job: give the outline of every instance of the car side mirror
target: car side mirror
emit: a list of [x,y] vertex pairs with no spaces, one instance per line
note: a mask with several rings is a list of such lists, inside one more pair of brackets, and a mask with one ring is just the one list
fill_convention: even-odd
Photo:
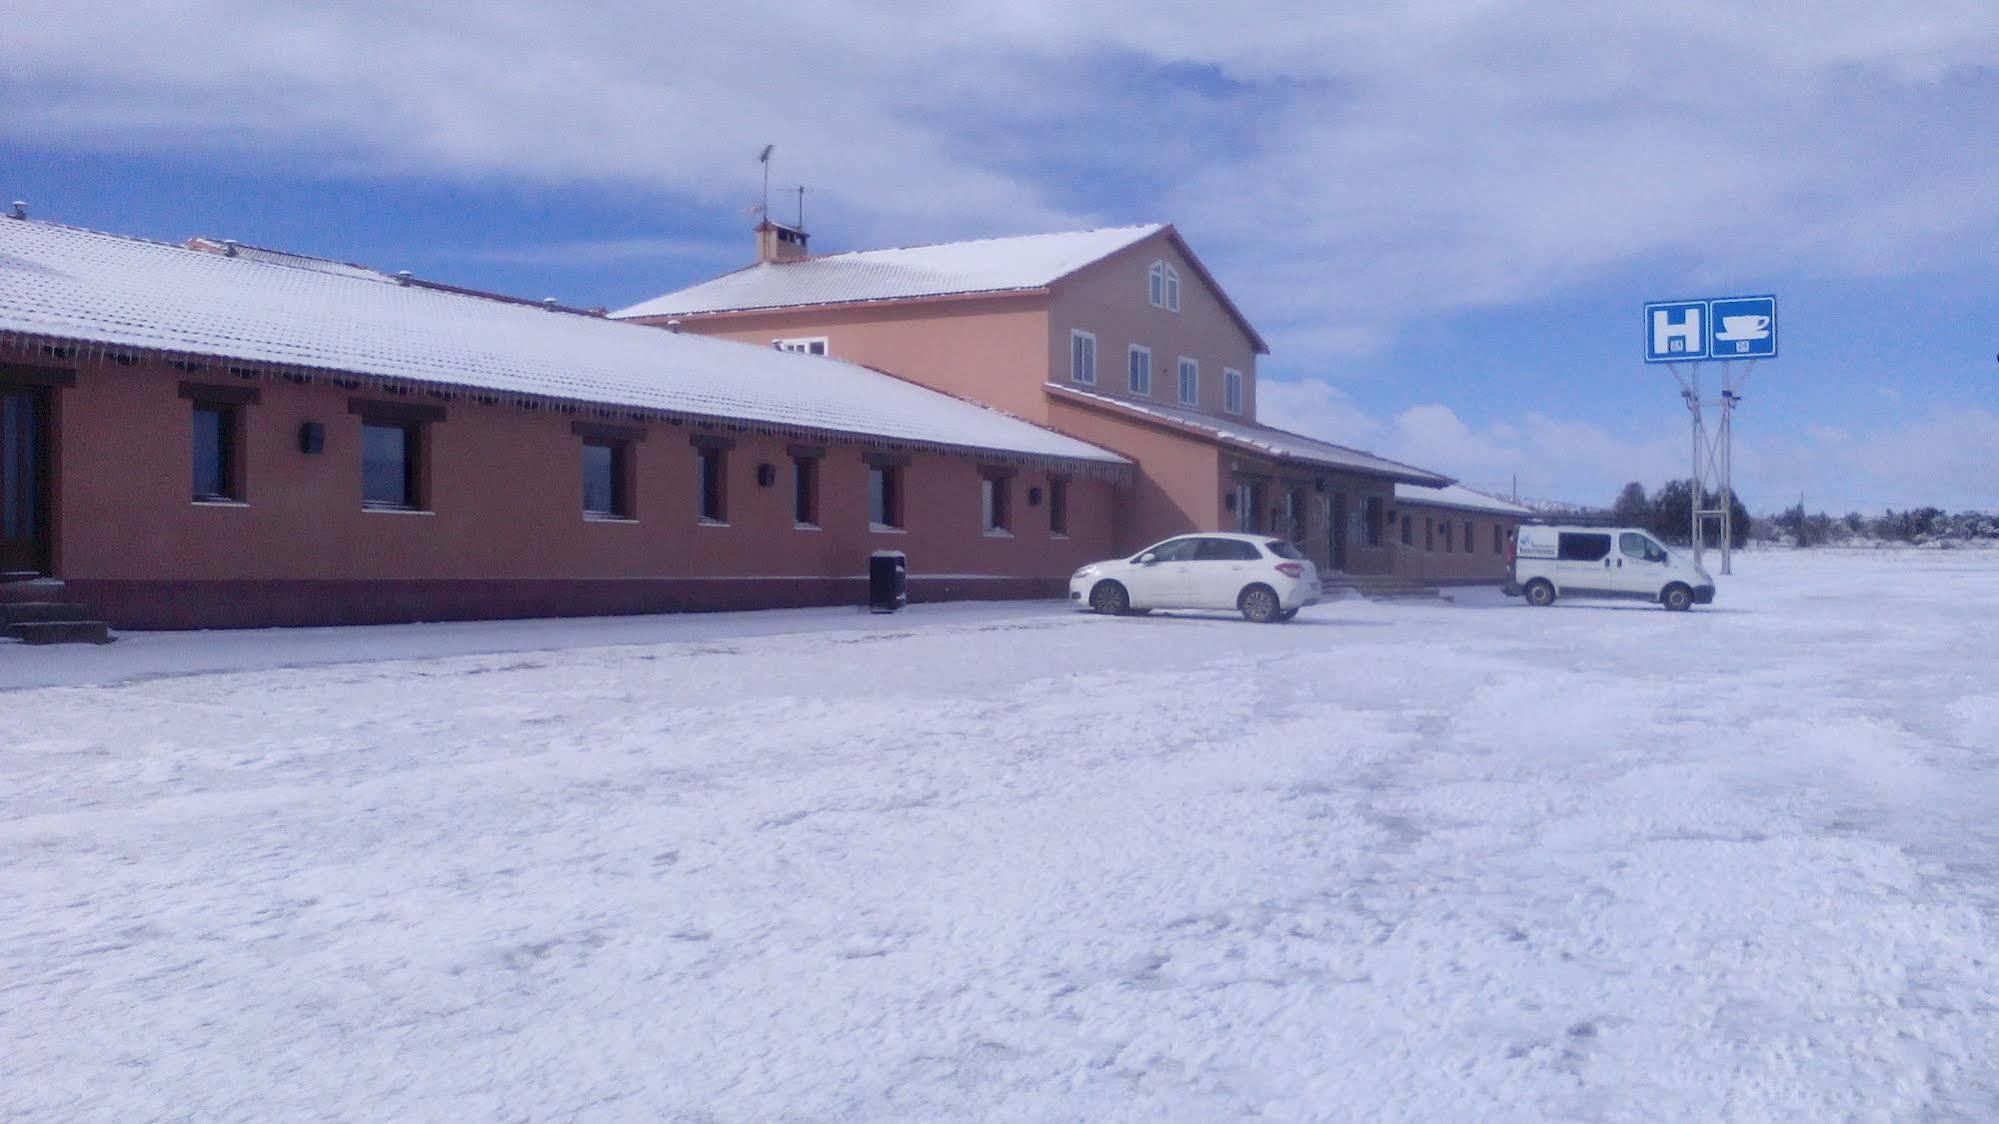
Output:
[[1137,562],[1142,565],[1152,565],[1158,561],[1157,556],[1151,552],[1147,552],[1142,554],[1138,557]]

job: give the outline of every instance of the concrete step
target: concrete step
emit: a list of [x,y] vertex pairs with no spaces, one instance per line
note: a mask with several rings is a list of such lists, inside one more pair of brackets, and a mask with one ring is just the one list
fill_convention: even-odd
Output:
[[42,621],[9,624],[0,629],[0,636],[10,637],[28,645],[44,645],[74,643],[106,644],[112,642],[109,626],[103,621]]
[[58,580],[36,576],[31,578],[0,583],[0,603],[47,602],[59,601],[65,584]]
[[57,602],[10,602],[0,604],[0,625],[35,622],[86,621],[93,619],[91,611],[81,605]]

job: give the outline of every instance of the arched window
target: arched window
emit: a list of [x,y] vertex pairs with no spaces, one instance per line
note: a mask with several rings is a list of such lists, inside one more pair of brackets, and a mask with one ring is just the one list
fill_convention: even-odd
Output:
[[1180,306],[1180,279],[1177,270],[1168,262],[1161,260],[1152,264],[1149,269],[1149,304],[1177,312]]

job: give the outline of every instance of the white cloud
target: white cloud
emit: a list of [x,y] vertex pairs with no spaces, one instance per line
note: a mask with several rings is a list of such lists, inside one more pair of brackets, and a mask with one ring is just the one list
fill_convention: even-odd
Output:
[[[1637,480],[1654,489],[1666,480],[1686,477],[1690,456],[1684,431],[1640,437],[1616,433],[1596,423],[1533,412],[1484,425],[1471,425],[1445,404],[1420,404],[1380,419],[1360,407],[1343,389],[1319,380],[1259,381],[1258,416],[1266,423],[1375,452],[1459,478],[1472,487],[1503,494],[1515,486],[1528,498],[1607,504],[1625,482]],[[1803,492],[1809,507],[1837,512],[1936,505],[1952,509],[1999,508],[1999,415],[1981,407],[1940,412],[1857,434],[1838,426],[1806,425],[1798,437],[1737,442],[1735,479],[1738,490],[1756,511],[1778,510]]]

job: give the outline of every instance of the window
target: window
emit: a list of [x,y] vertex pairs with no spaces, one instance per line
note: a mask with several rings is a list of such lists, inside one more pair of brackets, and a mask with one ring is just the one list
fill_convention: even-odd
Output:
[[1385,500],[1379,496],[1369,496],[1365,502],[1365,545],[1370,548],[1380,548],[1383,544],[1385,521]]
[[244,406],[259,402],[260,391],[254,386],[181,383],[179,396],[191,402],[191,497],[196,502],[239,501],[245,499],[241,434]]
[[1611,552],[1612,541],[1609,533],[1561,533],[1558,537],[1558,559],[1566,561],[1596,562],[1606,558]]
[[1148,348],[1133,344],[1128,350],[1128,386],[1131,393],[1150,396],[1151,392],[1151,354]]
[[782,351],[818,355],[828,355],[828,337],[798,337],[796,338],[779,338],[772,341],[775,348]]
[[1241,372],[1231,369],[1224,369],[1224,409],[1230,413],[1239,414],[1243,412],[1243,377]]
[[793,453],[794,504],[794,524],[798,527],[817,527],[819,523],[819,492],[818,477],[819,461],[817,457]]
[[1148,297],[1150,305],[1177,312],[1180,307],[1180,279],[1176,268],[1165,260],[1153,262],[1148,271]]
[[1203,538],[1199,540],[1193,557],[1195,561],[1257,561],[1262,557],[1254,543],[1234,539]]
[[394,509],[421,509],[419,492],[421,435],[419,426],[409,423],[383,421],[363,423],[363,506]]
[[727,523],[726,450],[720,446],[697,447],[698,468],[699,506],[700,520],[705,523],[722,524]]
[[1307,556],[1294,544],[1281,540],[1270,540],[1263,545],[1274,555],[1289,560],[1300,561],[1305,560]]
[[1492,526],[1492,532],[1493,554],[1500,554],[1504,552],[1504,531],[1501,523],[1495,522]]
[[870,523],[873,528],[881,530],[897,530],[903,528],[903,468],[892,464],[874,464],[869,470]]
[[1400,519],[1400,540],[1402,545],[1406,547],[1413,546],[1413,518],[1405,513]]
[[223,404],[196,402],[193,411],[192,496],[195,501],[239,500],[243,497],[238,486],[236,463],[237,433],[237,407]]
[[1236,495],[1236,530],[1246,533],[1258,533],[1261,529],[1262,488],[1259,484],[1251,482],[1242,482],[1237,484]]
[[1424,521],[1424,536],[1425,544],[1424,548],[1427,553],[1435,551],[1434,523],[1433,519],[1426,517]]
[[1453,524],[1449,519],[1439,520],[1441,527],[1441,548],[1443,553],[1451,553],[1453,548]]
[[1178,361],[1178,399],[1181,404],[1195,406],[1198,402],[1198,362],[1182,356]]
[[1180,562],[1193,560],[1203,540],[1196,538],[1182,538],[1172,540],[1159,544],[1145,552],[1151,554],[1155,562]]
[[1285,514],[1286,532],[1294,542],[1303,542],[1307,529],[1307,520],[1306,515],[1308,503],[1304,489],[1288,489],[1285,495]]
[[587,518],[627,519],[631,517],[628,489],[628,445],[622,441],[598,439],[586,440],[582,447],[583,512]]
[[1067,504],[1068,478],[1059,477],[1050,477],[1048,486],[1050,531],[1051,535],[1066,536],[1068,532]]
[[429,423],[444,420],[444,407],[406,402],[355,398],[349,400],[349,412],[360,417],[362,424],[361,454],[363,507],[381,510],[429,510]]
[[1010,477],[998,474],[981,477],[982,528],[987,535],[1010,535]]
[[1091,333],[1079,330],[1072,330],[1071,378],[1074,382],[1084,385],[1096,385],[1096,337]]
[[1474,522],[1466,519],[1463,523],[1463,537],[1462,541],[1464,553],[1470,554],[1475,552]]
[[1647,536],[1631,532],[1625,532],[1619,536],[1619,547],[1623,554],[1634,559],[1651,563],[1663,563],[1668,559],[1665,550]]

